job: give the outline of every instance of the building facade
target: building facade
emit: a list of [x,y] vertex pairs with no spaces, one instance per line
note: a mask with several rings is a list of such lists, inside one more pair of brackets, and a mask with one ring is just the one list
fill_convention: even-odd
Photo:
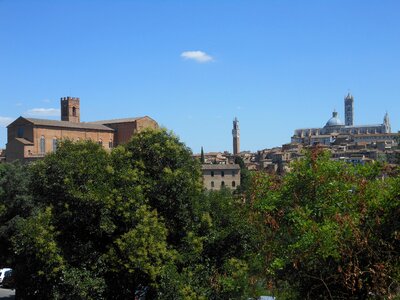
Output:
[[311,145],[318,144],[330,145],[335,142],[336,139],[342,136],[347,136],[351,139],[363,140],[368,141],[369,139],[364,136],[374,135],[374,139],[381,141],[385,141],[393,138],[395,136],[391,134],[391,127],[388,113],[384,115],[383,123],[379,124],[365,125],[353,125],[354,111],[354,99],[352,95],[348,94],[345,99],[345,124],[340,120],[336,111],[333,112],[332,116],[322,128],[312,128],[296,129],[291,139],[291,143],[298,143]]
[[219,190],[224,187],[235,190],[240,184],[240,166],[236,164],[203,164],[201,168],[203,177],[203,183],[204,187],[208,190]]
[[147,116],[143,117],[135,118],[89,122],[80,122],[80,99],[73,97],[65,97],[61,99],[61,121],[20,117],[7,126],[7,142],[5,154],[7,162],[18,160],[29,161],[44,157],[48,153],[55,151],[59,141],[66,140],[78,141],[83,140],[90,140],[98,143],[106,149],[110,149],[120,144],[128,142],[132,135],[137,133],[146,128],[158,128],[157,122]]

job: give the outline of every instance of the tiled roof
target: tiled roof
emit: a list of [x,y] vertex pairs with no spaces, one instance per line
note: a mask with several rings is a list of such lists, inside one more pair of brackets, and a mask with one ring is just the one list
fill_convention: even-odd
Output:
[[134,118],[124,118],[118,119],[104,120],[89,122],[87,123],[94,124],[107,124],[124,123],[133,122],[139,119],[146,118],[144,117],[136,117]]
[[203,164],[201,167],[202,170],[236,170],[240,169],[240,166],[237,164]]
[[34,145],[34,143],[26,139],[22,138],[16,138],[14,139],[20,142],[25,145]]
[[25,118],[28,121],[38,126],[62,127],[65,128],[87,129],[103,131],[114,131],[114,130],[106,126],[99,124],[95,124],[83,122],[77,123],[65,121],[49,120],[45,119]]

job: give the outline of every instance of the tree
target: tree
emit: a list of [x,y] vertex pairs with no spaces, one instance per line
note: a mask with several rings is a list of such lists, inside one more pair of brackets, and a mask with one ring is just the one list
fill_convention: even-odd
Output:
[[201,147],[201,160],[200,160],[203,165],[205,163],[205,159],[203,147]]
[[130,168],[138,170],[141,175],[139,178],[139,184],[143,189],[143,193],[150,206],[158,211],[165,221],[169,235],[169,242],[175,245],[179,245],[184,237],[186,232],[193,230],[196,220],[195,209],[198,204],[202,189],[200,166],[199,162],[193,158],[191,150],[184,145],[175,135],[163,129],[158,130],[146,130],[137,135],[133,136],[130,142],[123,147],[131,154],[126,163]]
[[240,185],[237,189],[237,192],[242,194],[246,194],[249,190],[251,179],[251,174],[249,170],[247,169],[243,160],[240,156],[236,156],[235,159],[235,164],[239,164],[240,168],[241,174],[240,173],[241,181]]
[[[240,202],[227,190],[217,193],[208,193],[203,190],[199,162],[193,158],[190,150],[171,133],[164,130],[145,130],[137,135],[126,145],[117,147],[109,153],[96,143],[63,141],[55,152],[29,166],[25,177],[14,170],[17,166],[0,167],[0,186],[6,188],[7,178],[16,178],[25,180],[22,186],[17,185],[1,194],[1,214],[10,229],[2,237],[8,250],[6,257],[12,261],[17,274],[17,297],[24,299],[131,299],[143,294],[150,299],[242,299],[258,293],[253,287],[258,280],[256,269],[263,265],[257,252],[261,248],[260,235],[253,227],[251,220],[254,215],[246,204]],[[27,213],[18,215],[20,208]],[[20,203],[14,199],[26,199]],[[3,168],[10,170],[2,173]]]
[[[20,294],[31,299],[122,299],[131,298],[144,287],[155,288],[157,280],[163,271],[164,265],[173,260],[174,253],[168,249],[166,228],[156,211],[147,205],[139,181],[140,173],[136,170],[128,168],[122,162],[131,155],[121,148],[109,154],[100,146],[90,142],[73,143],[65,140],[56,152],[47,156],[32,166],[31,188],[36,206],[34,215],[19,221],[16,226],[16,235],[12,238],[13,248],[16,253],[17,270],[28,267],[27,272],[19,272],[18,289]],[[30,282],[33,275],[35,280]]]
[[[376,165],[360,166],[352,166],[348,164],[330,161],[329,154],[317,148],[307,154],[305,159],[292,165],[293,171],[285,176],[281,182],[266,176],[260,178],[253,190],[255,205],[263,212],[267,229],[267,239],[270,245],[267,274],[279,290],[285,290],[289,298],[308,299],[322,298],[333,299],[365,299],[371,296],[393,297],[399,284],[399,244],[398,237],[399,223],[392,215],[399,212],[400,206],[398,188],[398,178],[381,181]],[[289,294],[286,283],[290,288]]]
[[13,256],[13,251],[10,237],[15,234],[15,225],[18,219],[30,216],[34,207],[29,188],[30,174],[27,167],[17,162],[13,163],[8,163],[0,164],[0,261],[3,266],[9,266],[14,267],[15,263]]

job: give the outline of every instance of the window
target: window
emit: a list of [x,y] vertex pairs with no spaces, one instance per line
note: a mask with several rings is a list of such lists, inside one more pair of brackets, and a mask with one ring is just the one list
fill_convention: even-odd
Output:
[[224,177],[224,171],[221,171],[221,177]]
[[99,139],[98,143],[101,147],[103,144],[103,143],[102,139]]
[[54,153],[57,149],[58,142],[57,138],[53,138],[52,146],[53,150]]
[[224,187],[225,186],[225,182],[223,180],[221,183],[221,187]]
[[109,142],[109,148],[112,149],[113,147],[113,142],[111,139]]
[[235,181],[232,181],[232,187],[235,187],[236,185]]
[[215,184],[214,186],[214,181],[211,181],[211,187],[214,188]]
[[74,107],[72,107],[72,116],[76,117],[76,108]]
[[232,170],[232,176],[235,176],[235,172],[236,171]]
[[214,171],[211,171],[211,177],[214,177]]
[[43,154],[45,153],[45,137],[43,136],[41,136],[40,141],[40,153]]
[[22,138],[24,134],[24,128],[23,127],[19,127],[18,130],[17,134],[18,138]]

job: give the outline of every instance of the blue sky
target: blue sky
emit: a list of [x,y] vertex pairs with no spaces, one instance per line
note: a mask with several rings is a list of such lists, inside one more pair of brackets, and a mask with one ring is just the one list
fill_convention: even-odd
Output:
[[231,121],[238,116],[241,132],[241,149],[254,151],[287,143],[296,128],[324,126],[335,108],[343,121],[343,99],[349,90],[355,97],[355,124],[382,123],[385,112],[389,112],[393,131],[399,131],[400,124],[400,1],[351,1],[347,0],[317,1],[235,1],[112,1],[90,0],[46,1],[0,0],[0,148],[6,144],[6,123],[20,116],[59,119],[59,98],[66,96],[81,97],[81,121],[89,121],[148,115],[175,133],[195,152],[199,152],[202,145],[206,151],[232,151]]

